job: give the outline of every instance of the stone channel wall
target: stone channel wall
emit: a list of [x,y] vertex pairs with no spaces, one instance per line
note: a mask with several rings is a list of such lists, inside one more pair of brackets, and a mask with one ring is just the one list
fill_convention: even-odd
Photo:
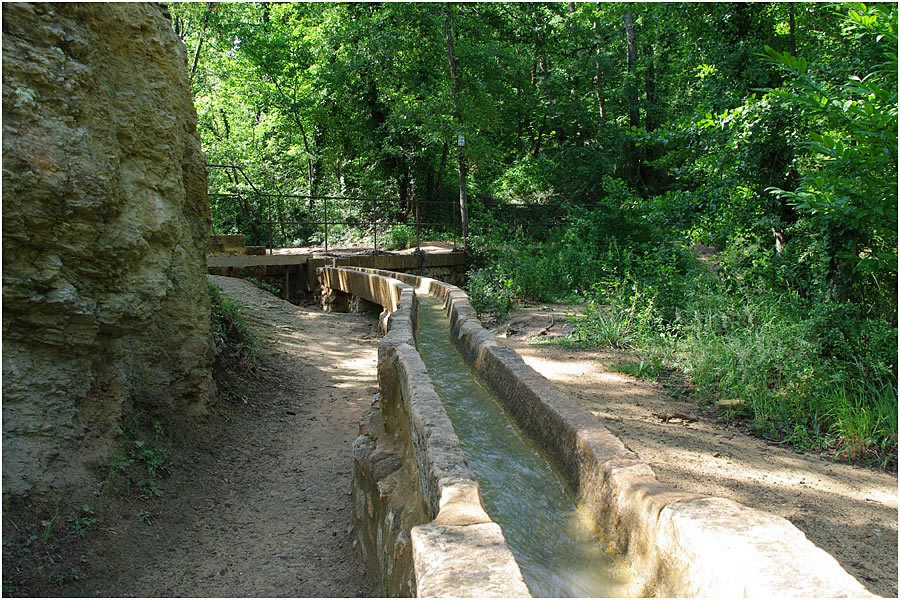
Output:
[[320,268],[319,279],[324,291],[338,290],[384,307],[380,321],[385,335],[378,346],[379,403],[364,416],[354,448],[354,480],[352,495],[355,535],[370,572],[379,577],[383,593],[389,596],[526,597],[530,595],[498,525],[492,522],[482,507],[478,485],[467,465],[454,430],[415,346],[416,297],[411,287],[394,279],[340,268]]
[[308,302],[317,303],[321,298],[317,275],[319,268],[327,266],[335,267],[354,266],[412,273],[460,285],[464,283],[466,272],[466,258],[463,252],[431,252],[418,254],[351,255],[332,257],[312,256],[308,258],[288,255],[233,257],[211,255],[208,259],[208,274],[240,278],[251,277],[278,287],[284,300],[297,304]]
[[615,556],[625,560],[632,572],[631,596],[694,597],[698,596],[813,597],[873,597],[862,585],[842,569],[836,560],[818,547],[786,519],[724,499],[689,494],[658,482],[651,468],[628,449],[598,419],[557,390],[548,380],[529,367],[514,350],[499,345],[494,335],[483,328],[465,293],[455,286],[424,277],[358,268],[374,276],[391,276],[414,287],[417,294],[431,294],[442,300],[450,317],[452,337],[468,361],[506,407],[521,428],[546,452],[575,492],[577,503],[587,510]]

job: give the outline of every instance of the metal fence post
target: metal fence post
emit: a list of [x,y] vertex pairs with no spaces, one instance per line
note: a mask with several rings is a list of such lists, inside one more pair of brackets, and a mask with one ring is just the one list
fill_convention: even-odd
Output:
[[419,252],[420,250],[420,222],[419,203],[417,199],[415,202],[415,208],[416,230],[416,251]]
[[451,225],[453,234],[453,238],[454,250],[458,249],[457,238],[456,215],[455,206],[453,202],[448,203],[450,209]]

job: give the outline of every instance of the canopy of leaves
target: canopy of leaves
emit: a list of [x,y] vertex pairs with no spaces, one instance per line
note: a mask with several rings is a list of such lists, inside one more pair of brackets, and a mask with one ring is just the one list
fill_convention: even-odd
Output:
[[[473,295],[505,305],[520,298],[555,299],[601,288],[631,298],[624,314],[645,316],[648,330],[687,336],[684,315],[690,307],[706,313],[690,327],[705,331],[707,320],[749,307],[782,306],[786,332],[810,324],[808,376],[815,379],[825,365],[860,379],[896,380],[897,266],[897,4],[729,3],[624,4],[620,3],[188,3],[171,5],[175,28],[186,44],[203,145],[212,166],[209,179],[215,231],[246,234],[255,243],[310,244],[322,242],[321,221],[341,222],[331,234],[360,239],[392,227],[391,244],[408,243],[414,214],[429,222],[432,234],[446,234],[457,227],[457,139],[464,136],[473,231]],[[697,277],[697,260],[688,255],[696,243],[716,255],[716,285]],[[456,118],[445,27],[448,11],[460,81],[460,116]],[[760,398],[770,398],[782,377],[761,376]],[[708,308],[710,298],[728,298],[731,308]],[[735,360],[730,373],[713,378],[720,383],[744,368]],[[796,392],[796,382],[783,388],[785,398]],[[350,198],[325,202],[321,196]],[[878,358],[865,355],[877,345]],[[854,315],[842,320],[821,315]]]

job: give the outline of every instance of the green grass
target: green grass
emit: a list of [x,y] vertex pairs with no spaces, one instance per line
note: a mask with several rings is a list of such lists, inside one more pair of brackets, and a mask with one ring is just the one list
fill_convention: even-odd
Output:
[[650,381],[657,381],[663,371],[662,361],[657,358],[645,360],[641,359],[638,363],[614,363],[609,367],[614,371]]
[[728,416],[749,419],[752,429],[768,439],[787,440],[799,450],[828,451],[841,460],[860,461],[886,468],[897,465],[897,389],[890,368],[880,363],[878,357],[849,362],[833,353],[818,335],[814,318],[796,311],[796,305],[781,305],[772,299],[739,301],[720,297],[717,310],[699,310],[683,317],[672,335],[658,335],[657,331],[643,329],[625,308],[584,314],[573,338],[580,343],[611,347],[623,347],[622,331],[630,332],[629,345],[645,358],[638,363],[613,365],[615,370],[655,381],[668,367],[684,374],[692,385],[692,394],[707,406],[724,399],[740,399],[742,403],[725,411]]
[[886,467],[892,459],[896,461],[898,416],[897,407],[897,388],[892,385],[878,386],[874,384],[852,387],[841,384],[836,384],[828,389],[822,403],[822,409],[829,418],[831,424],[829,432],[833,439],[833,446],[839,454],[851,460],[876,460]]
[[597,306],[590,302],[586,306],[584,315],[576,320],[574,329],[571,335],[572,339],[587,347],[598,346],[622,349],[630,348],[633,344],[635,333],[634,315],[632,310],[615,307]]
[[243,314],[243,307],[237,302],[223,295],[219,287],[210,282],[209,289],[211,304],[211,325],[215,346],[216,355],[214,367],[217,372],[232,370],[243,371],[255,364],[259,345],[258,338],[247,324]]

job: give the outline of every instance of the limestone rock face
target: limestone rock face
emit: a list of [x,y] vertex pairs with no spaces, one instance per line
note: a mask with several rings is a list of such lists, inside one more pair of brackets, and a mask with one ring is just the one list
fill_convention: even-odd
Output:
[[85,481],[91,467],[107,460],[124,412],[135,408],[158,417],[191,417],[204,413],[214,391],[211,377],[212,347],[205,265],[210,216],[206,196],[206,161],[200,149],[186,68],[185,50],[163,8],[154,4],[3,4],[3,497],[32,491],[72,489]]

